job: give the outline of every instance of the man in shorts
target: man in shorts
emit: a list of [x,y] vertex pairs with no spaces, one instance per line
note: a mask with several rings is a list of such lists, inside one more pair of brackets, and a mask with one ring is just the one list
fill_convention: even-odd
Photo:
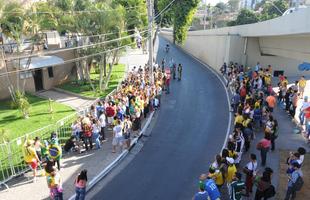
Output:
[[122,148],[123,138],[123,129],[122,127],[121,122],[118,118],[117,121],[117,123],[115,127],[114,125],[113,132],[113,137],[112,144],[113,148],[112,153],[115,153],[116,151],[116,147],[119,146]]

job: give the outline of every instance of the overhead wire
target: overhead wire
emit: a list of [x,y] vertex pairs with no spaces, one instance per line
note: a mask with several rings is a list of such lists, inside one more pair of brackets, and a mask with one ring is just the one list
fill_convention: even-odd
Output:
[[[101,13],[108,12],[112,12],[117,11],[117,8],[112,8],[114,9],[95,10],[83,10],[79,11],[75,10],[67,11],[60,11],[62,10],[56,11],[44,11],[32,12],[14,11],[0,11],[0,13],[9,14],[11,13],[14,14],[22,13],[27,14],[70,14],[79,13],[77,14],[84,13],[98,13],[103,12]],[[137,8],[139,8],[142,6],[134,6],[132,7],[124,7],[125,10],[129,10]]]
[[[92,57],[96,56],[101,55],[104,53],[112,52],[116,50],[119,50],[125,47],[131,46],[132,45],[136,43],[134,42],[131,43],[126,45],[120,46],[119,47],[107,50],[92,54],[85,56],[80,57],[67,60],[61,63],[55,64],[54,63],[53,67],[63,65],[69,63],[71,63],[82,60]],[[0,77],[7,76],[5,75],[13,74],[21,72],[24,72],[34,70],[36,69],[20,69],[18,70],[10,71],[2,73],[0,73]],[[40,68],[46,68],[51,66],[49,65],[45,66]],[[146,40],[147,39],[143,39],[142,41]]]
[[[34,57],[38,56],[47,55],[58,53],[66,51],[80,49],[87,48],[104,44],[106,44],[118,41],[129,38],[135,37],[136,34],[132,34],[127,36],[126,36],[110,40],[105,41],[92,44],[84,45],[79,46],[75,47],[64,48],[50,51],[42,52],[34,54],[21,56],[11,57],[5,58],[6,61],[10,61],[20,59]],[[148,31],[146,30],[144,30],[139,33],[144,33]]]

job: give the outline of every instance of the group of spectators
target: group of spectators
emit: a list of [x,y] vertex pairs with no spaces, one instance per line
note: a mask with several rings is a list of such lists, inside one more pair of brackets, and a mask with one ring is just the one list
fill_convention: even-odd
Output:
[[[274,151],[276,146],[276,140],[279,134],[278,129],[278,123],[273,114],[274,109],[277,104],[276,94],[272,87],[272,68],[269,64],[267,68],[262,68],[259,62],[252,70],[247,70],[243,66],[236,63],[230,63],[228,66],[225,62],[221,68],[221,72],[227,79],[227,88],[231,90],[232,94],[231,103],[231,112],[235,114],[233,131],[230,135],[226,146],[221,153],[215,156],[215,160],[210,166],[207,173],[200,175],[199,190],[192,199],[197,200],[207,200],[205,199],[218,200],[229,196],[230,200],[251,199],[259,200],[262,199],[268,199],[274,196],[276,192],[274,187],[271,182],[273,171],[270,167],[266,167],[268,151]],[[292,153],[287,162],[288,166],[288,174],[289,180],[287,194],[285,200],[294,199],[297,191],[297,179],[302,179],[301,166],[302,162],[299,156],[305,154],[305,148],[299,148],[297,152]],[[263,173],[259,173],[257,157],[254,151],[249,153],[248,163],[242,167],[240,163],[243,153],[249,151],[255,137],[264,137],[256,144],[256,148],[260,153],[260,165],[264,168]],[[281,75],[279,81],[280,91],[284,91],[283,87],[287,86],[287,78]],[[257,190],[253,193],[254,184]],[[279,102],[283,97],[279,95]],[[298,83],[299,87],[305,85]],[[287,110],[293,114],[295,111]],[[295,104],[288,109],[294,108]]]
[[[27,140],[25,144],[25,161],[33,169],[35,182],[37,174],[37,168],[41,166],[47,179],[47,184],[50,190],[50,198],[59,200],[63,199],[62,180],[59,172],[60,168],[60,160],[62,151],[67,152],[76,151],[80,153],[94,149],[104,148],[103,144],[108,140],[108,131],[112,131],[112,153],[116,153],[118,146],[121,150],[130,148],[132,137],[139,137],[138,132],[141,128],[142,120],[146,118],[151,111],[159,109],[161,102],[161,98],[163,91],[170,92],[170,78],[175,78],[174,72],[175,66],[170,67],[154,65],[153,73],[153,77],[150,76],[150,68],[146,65],[145,67],[133,68],[122,82],[116,92],[105,99],[98,102],[90,107],[90,111],[87,115],[78,117],[72,124],[71,128],[72,132],[72,136],[67,140],[62,148],[60,147],[56,133],[52,133],[50,140],[54,146],[45,146],[41,144],[38,137],[35,141]],[[77,200],[84,200],[86,192],[87,170],[83,170],[79,174],[75,182]],[[181,81],[181,75],[182,67],[179,63],[179,73],[178,77]],[[45,150],[43,154],[41,150]]]

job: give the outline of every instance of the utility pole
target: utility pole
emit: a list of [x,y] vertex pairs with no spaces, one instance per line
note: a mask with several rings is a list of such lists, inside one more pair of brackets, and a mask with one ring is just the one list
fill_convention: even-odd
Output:
[[152,0],[147,0],[148,12],[148,38],[149,56],[149,63],[148,61],[150,72],[150,80],[153,85],[154,80],[153,69],[153,35],[153,25],[152,27],[153,21],[153,5]]

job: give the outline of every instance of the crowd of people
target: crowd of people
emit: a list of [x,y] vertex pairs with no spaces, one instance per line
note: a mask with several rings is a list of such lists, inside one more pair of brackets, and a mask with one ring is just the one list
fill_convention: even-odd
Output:
[[[107,140],[108,131],[112,133],[112,153],[130,148],[132,138],[139,136],[139,130],[141,130],[141,124],[143,119],[147,118],[149,113],[160,108],[163,91],[170,94],[170,79],[176,79],[176,68],[178,71],[178,80],[181,81],[182,69],[181,63],[177,68],[175,63],[168,67],[164,62],[164,66],[155,65],[153,71],[153,77],[150,76],[150,68],[146,65],[143,69],[141,66],[137,68],[135,66],[126,76],[115,93],[100,101],[90,107],[90,111],[87,115],[78,117],[71,126],[72,131],[72,135],[65,143],[63,147],[60,146],[56,133],[52,133],[50,138],[46,144],[41,144],[40,139],[36,138],[34,141],[30,140],[26,140],[24,151],[25,155],[23,160],[33,169],[34,175],[34,182],[36,181],[37,171],[38,167],[44,168],[44,173],[46,177],[51,199],[59,200],[63,199],[62,179],[59,172],[61,168],[60,161],[63,152],[70,152],[74,151],[80,153],[94,149],[104,148],[104,144]],[[75,181],[76,193],[76,200],[85,200],[87,177],[87,170],[83,170],[79,174]]]
[[[278,127],[278,122],[273,115],[274,109],[277,104],[277,95],[274,91],[272,85],[272,68],[269,64],[267,68],[262,68],[259,62],[253,69],[247,70],[243,66],[236,63],[230,63],[228,66],[225,62],[221,69],[223,76],[227,78],[227,88],[232,91],[231,106],[231,111],[235,115],[233,132],[230,135],[226,146],[221,153],[215,156],[215,160],[209,167],[208,172],[201,175],[199,179],[199,191],[194,195],[193,200],[211,200],[228,199],[235,200],[246,199],[265,200],[275,196],[276,192],[272,182],[273,169],[267,166],[268,157],[267,156],[270,151],[274,151],[276,147],[276,140],[279,134]],[[294,199],[297,191],[301,189],[303,182],[301,168],[306,150],[300,146],[296,151],[291,153],[287,161],[288,168],[287,172],[288,178],[288,186],[285,200]],[[294,100],[295,96],[302,97],[305,86],[304,77],[293,86],[287,89],[288,83],[287,78],[281,74],[279,81],[280,94],[278,96],[278,101],[283,101],[289,93],[290,95],[285,107],[290,114],[294,117],[296,106]],[[260,163],[258,163],[256,152],[249,152],[251,145],[255,145],[256,149],[260,154]],[[246,165],[242,165],[240,161],[244,152],[248,152],[249,158],[242,158],[248,160]],[[252,144],[256,137],[262,138],[258,143]],[[263,170],[258,171],[260,164]]]

